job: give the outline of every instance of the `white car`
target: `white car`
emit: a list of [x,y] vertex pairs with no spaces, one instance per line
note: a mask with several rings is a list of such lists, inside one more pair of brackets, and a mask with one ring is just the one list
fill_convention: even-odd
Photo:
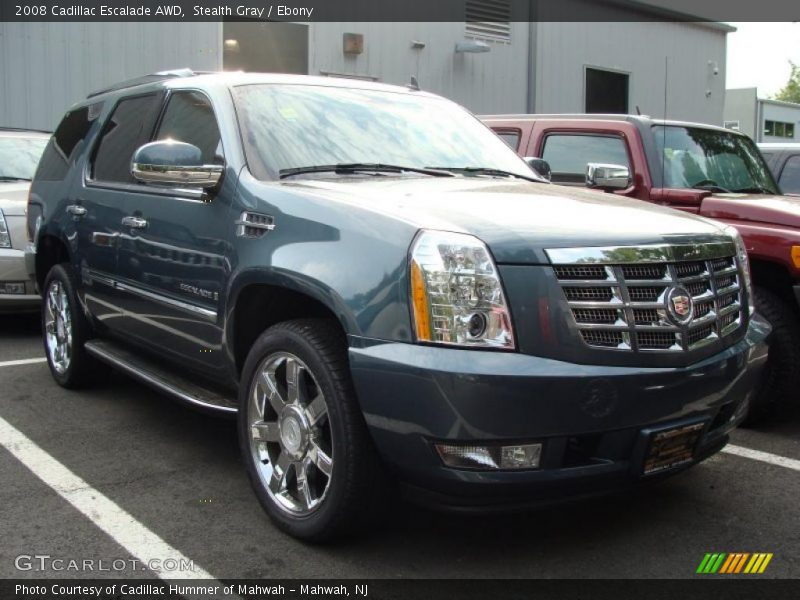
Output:
[[38,310],[40,298],[36,291],[35,286],[26,269],[24,251],[27,240],[25,214],[29,188],[40,158],[50,138],[50,133],[25,130],[0,128],[0,313],[33,310]]

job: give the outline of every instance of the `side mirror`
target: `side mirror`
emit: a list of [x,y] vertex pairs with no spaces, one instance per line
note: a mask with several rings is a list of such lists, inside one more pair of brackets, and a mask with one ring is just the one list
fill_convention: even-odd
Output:
[[217,185],[223,173],[224,168],[220,165],[203,165],[201,149],[191,144],[169,140],[152,142],[141,146],[134,154],[131,166],[131,172],[136,180],[151,183],[175,184],[187,187],[213,188]]
[[629,169],[621,165],[594,163],[588,163],[586,170],[586,186],[590,188],[594,188],[606,190],[620,190],[628,188],[631,184],[631,178]]
[[552,175],[551,168],[548,162],[541,158],[535,157],[526,157],[524,159],[529,166],[530,167],[547,180],[550,181]]

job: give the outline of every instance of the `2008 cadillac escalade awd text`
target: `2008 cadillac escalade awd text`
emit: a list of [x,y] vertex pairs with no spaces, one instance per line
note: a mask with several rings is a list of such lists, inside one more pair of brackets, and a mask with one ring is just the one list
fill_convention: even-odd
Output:
[[549,185],[474,116],[447,100],[413,89],[337,79],[236,73],[204,75],[180,72],[130,81],[93,95],[69,111],[52,138],[34,179],[28,208],[29,260],[43,294],[43,336],[52,376],[64,387],[78,387],[91,377],[97,360],[196,406],[237,414],[242,455],[259,501],[279,527],[301,538],[319,540],[350,530],[384,504],[379,495],[398,488],[433,506],[467,509],[522,506],[625,488],[679,471],[718,451],[744,411],[765,356],[768,325],[752,312],[747,258],[738,233],[706,219],[635,201]]

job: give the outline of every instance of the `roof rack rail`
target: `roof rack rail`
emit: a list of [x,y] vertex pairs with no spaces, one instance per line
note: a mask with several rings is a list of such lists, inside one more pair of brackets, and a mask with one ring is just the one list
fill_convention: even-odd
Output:
[[200,74],[188,68],[162,71],[127,80],[99,90],[89,93],[86,98],[91,98],[99,95],[132,87],[176,78],[191,77]]

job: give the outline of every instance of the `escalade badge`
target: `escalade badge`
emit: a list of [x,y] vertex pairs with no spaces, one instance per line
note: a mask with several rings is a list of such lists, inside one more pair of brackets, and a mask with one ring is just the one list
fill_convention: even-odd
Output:
[[670,289],[666,295],[666,302],[668,311],[671,317],[678,323],[684,325],[689,323],[693,317],[693,301],[691,296],[687,290],[679,285]]

